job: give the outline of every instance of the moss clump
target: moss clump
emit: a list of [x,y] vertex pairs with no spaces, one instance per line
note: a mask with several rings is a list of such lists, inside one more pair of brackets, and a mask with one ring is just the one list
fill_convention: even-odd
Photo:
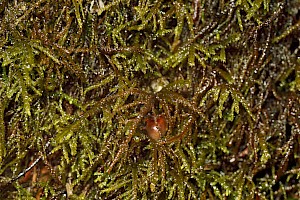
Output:
[[[299,157],[300,111],[300,68],[299,49],[300,5],[298,0],[275,2],[267,0],[208,1],[118,0],[113,1],[95,0],[50,1],[46,0],[27,1],[23,0],[10,1],[4,0],[0,4],[0,199],[183,199],[299,199],[300,193],[299,179],[300,173]],[[163,115],[167,126],[167,132],[157,141],[148,137],[145,129],[147,118]]]

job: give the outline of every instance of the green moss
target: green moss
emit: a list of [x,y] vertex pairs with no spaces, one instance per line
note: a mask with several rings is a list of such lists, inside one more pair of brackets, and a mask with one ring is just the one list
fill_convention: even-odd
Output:
[[[158,0],[124,0],[108,1],[104,0],[58,1],[39,0],[33,1],[13,0],[0,2],[0,192],[1,199],[214,199],[299,199],[299,150],[300,114],[299,93],[300,89],[299,34],[299,1],[277,2],[266,0],[209,1],[185,0],[170,1]],[[148,137],[146,128],[151,118],[164,120],[155,123],[166,123],[166,133],[157,140]]]

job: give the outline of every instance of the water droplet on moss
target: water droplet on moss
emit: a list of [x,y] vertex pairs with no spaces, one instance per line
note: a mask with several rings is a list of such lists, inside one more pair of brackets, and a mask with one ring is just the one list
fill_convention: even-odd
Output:
[[156,93],[160,91],[169,84],[169,82],[165,77],[161,77],[157,79],[156,79],[151,82],[151,87],[155,94]]

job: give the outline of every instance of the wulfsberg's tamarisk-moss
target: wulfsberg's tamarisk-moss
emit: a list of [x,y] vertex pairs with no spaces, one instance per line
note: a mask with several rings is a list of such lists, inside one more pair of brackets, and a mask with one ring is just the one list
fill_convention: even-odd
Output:
[[0,0],[0,199],[219,199],[255,200],[274,199],[300,199],[300,4],[299,0],[141,0]]

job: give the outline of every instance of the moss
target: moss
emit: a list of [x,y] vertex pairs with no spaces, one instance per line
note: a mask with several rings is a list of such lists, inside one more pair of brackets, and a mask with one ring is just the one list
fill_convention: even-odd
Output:
[[[18,0],[0,2],[0,179],[1,199],[230,199],[299,199],[299,153],[300,112],[299,9],[300,5],[297,0],[275,2],[266,0],[208,1],[119,0],[111,1],[100,0],[62,1],[37,0],[33,1]],[[163,115],[167,127],[166,134],[160,134],[157,140],[149,138],[145,127],[149,117],[156,118]]]

